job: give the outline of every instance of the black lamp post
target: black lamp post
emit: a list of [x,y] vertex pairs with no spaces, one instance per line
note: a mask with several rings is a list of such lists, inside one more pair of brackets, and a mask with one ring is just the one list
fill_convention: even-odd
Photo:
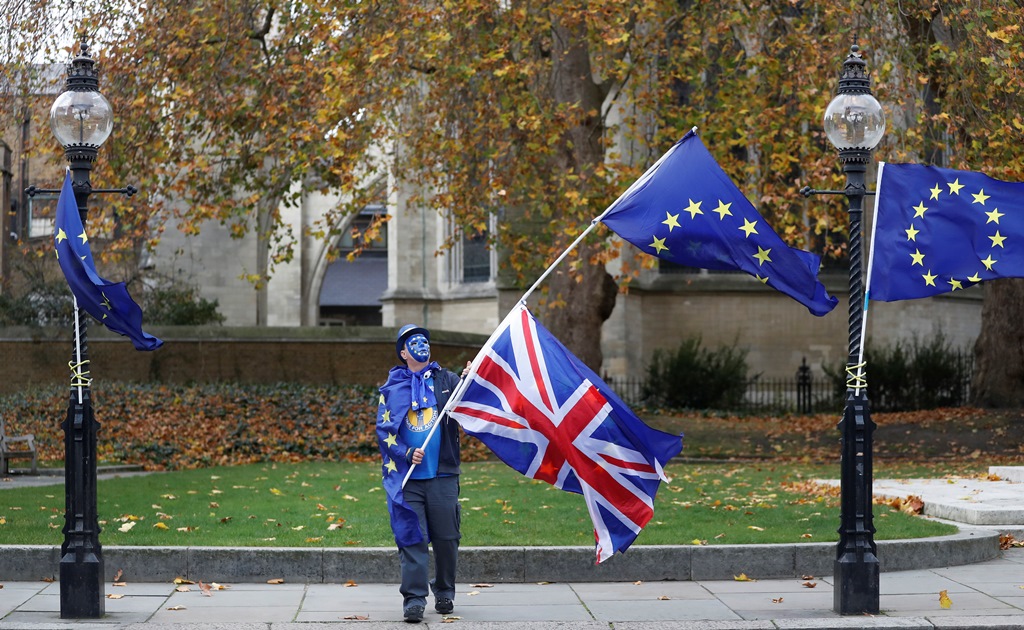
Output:
[[847,365],[847,390],[843,415],[840,425],[842,449],[840,534],[834,566],[834,610],[841,614],[879,613],[879,569],[872,514],[872,438],[875,425],[871,420],[862,357],[864,291],[863,287],[862,220],[864,197],[869,194],[865,186],[865,174],[872,151],[885,133],[885,120],[881,105],[872,95],[865,62],[861,57],[858,46],[854,44],[844,62],[836,95],[827,107],[824,119],[824,130],[830,141],[838,150],[847,182],[844,191],[819,191],[806,188],[801,191],[805,196],[818,193],[844,193],[849,203],[849,349]]
[[[75,344],[71,360],[72,375],[68,411],[63,425],[65,446],[65,520],[60,562],[60,617],[65,618],[101,618],[104,614],[104,565],[99,537],[100,530],[97,514],[97,432],[99,426],[94,417],[91,399],[87,333],[88,314],[82,309],[75,308]],[[53,133],[63,146],[71,170],[73,191],[82,223],[86,223],[88,197],[94,193],[111,191],[131,196],[136,190],[130,186],[123,189],[92,189],[89,177],[100,146],[109,137],[113,124],[112,110],[108,101],[98,91],[98,73],[84,41],[79,54],[68,66],[65,88],[51,107],[50,122]],[[30,196],[41,192],[56,193],[60,190],[45,190],[31,187],[26,191]]]

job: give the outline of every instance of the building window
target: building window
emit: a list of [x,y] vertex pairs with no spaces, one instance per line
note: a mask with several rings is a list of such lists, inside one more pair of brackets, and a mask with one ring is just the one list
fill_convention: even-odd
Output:
[[471,234],[464,231],[462,241],[462,281],[466,283],[487,282],[491,277],[491,252],[488,246],[488,235],[486,231]]

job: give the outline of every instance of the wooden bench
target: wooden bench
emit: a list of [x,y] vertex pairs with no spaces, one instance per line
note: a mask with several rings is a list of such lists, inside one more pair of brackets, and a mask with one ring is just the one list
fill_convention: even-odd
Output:
[[37,474],[37,453],[32,434],[20,436],[10,436],[6,435],[4,420],[0,417],[0,474],[9,474],[10,460],[16,458],[31,459],[31,474]]

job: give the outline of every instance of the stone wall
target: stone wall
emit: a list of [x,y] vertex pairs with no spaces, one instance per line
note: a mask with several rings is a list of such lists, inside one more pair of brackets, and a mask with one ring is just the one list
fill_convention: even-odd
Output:
[[[389,369],[398,363],[394,342],[396,331],[390,328],[341,327],[337,328],[157,327],[146,331],[163,339],[166,345],[153,352],[137,352],[127,339],[92,324],[88,334],[92,376],[95,380],[178,383],[228,381],[254,383],[299,382],[322,384],[354,383],[377,386],[385,380]],[[69,383],[68,363],[73,347],[71,330],[16,328],[0,328],[0,395],[35,385]],[[436,331],[432,333],[433,357],[441,364],[456,369],[472,358],[486,340],[485,336]]]

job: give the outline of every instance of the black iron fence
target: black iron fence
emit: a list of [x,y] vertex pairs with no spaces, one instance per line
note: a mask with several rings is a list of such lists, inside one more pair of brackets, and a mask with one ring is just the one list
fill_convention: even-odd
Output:
[[[813,376],[805,361],[795,372],[794,377],[772,379],[755,377],[748,380],[745,393],[739,407],[723,410],[747,414],[802,414],[842,412],[846,391],[844,375]],[[872,410],[881,412],[967,405],[970,399],[970,386],[973,369],[971,357],[965,353],[959,353],[951,359],[953,375],[945,379],[928,382],[913,382],[904,375],[877,374],[874,381],[869,369],[868,378],[868,393]],[[646,382],[643,378],[605,378],[605,382],[630,406],[647,405]]]

